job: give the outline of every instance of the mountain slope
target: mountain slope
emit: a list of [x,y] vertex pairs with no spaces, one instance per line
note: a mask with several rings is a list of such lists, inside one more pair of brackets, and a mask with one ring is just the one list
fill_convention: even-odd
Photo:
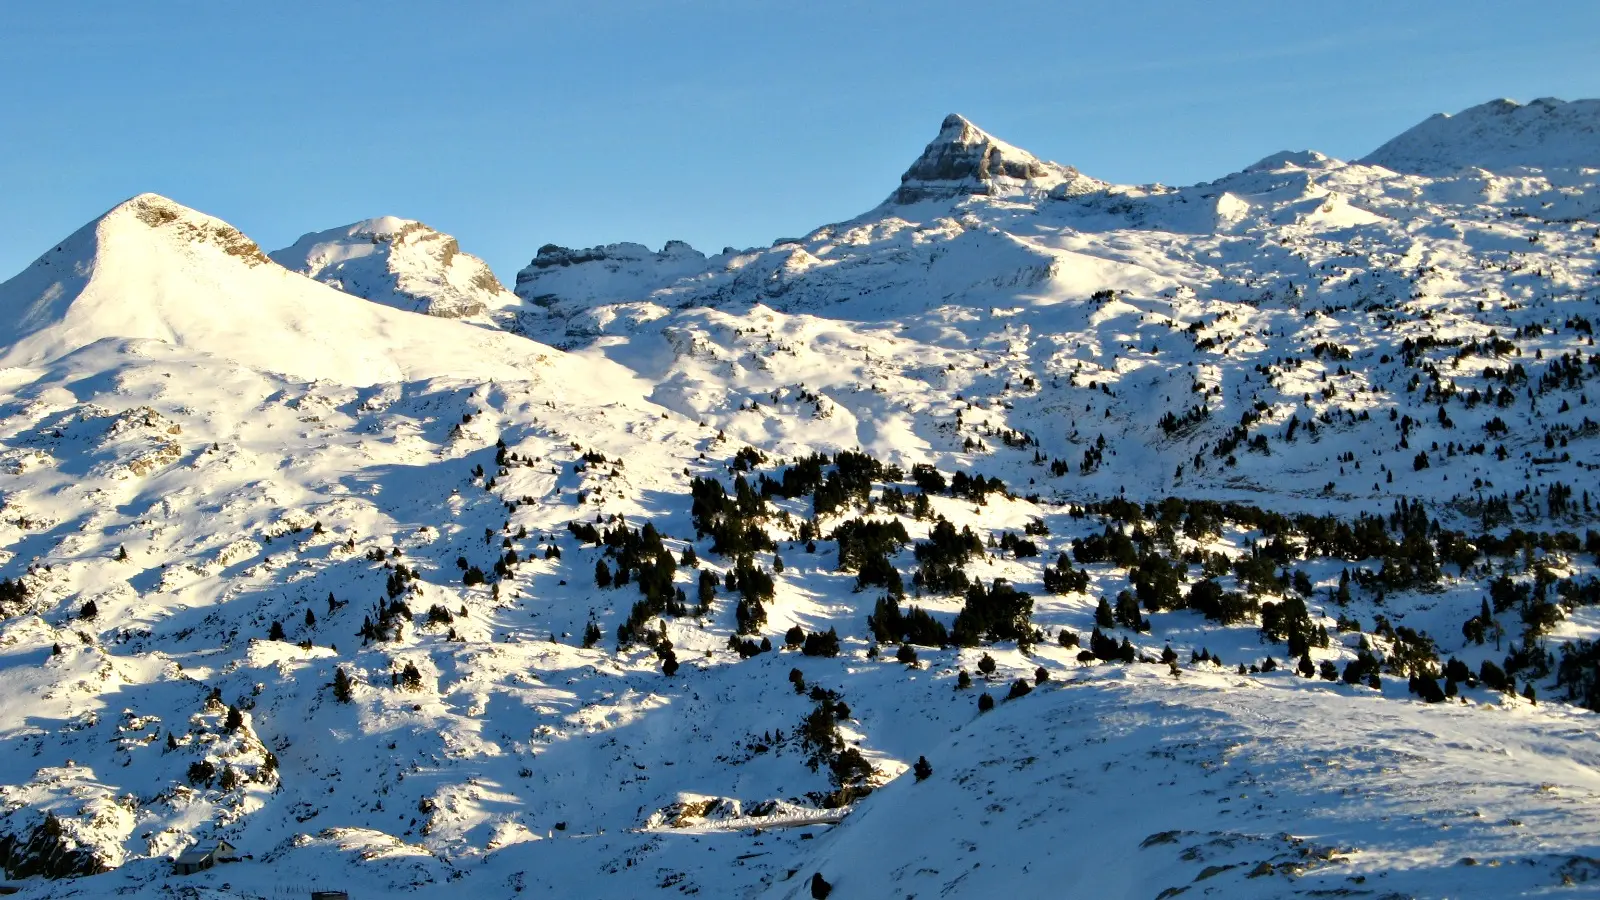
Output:
[[1136,898],[1203,896],[1268,899],[1292,896],[1482,897],[1533,895],[1600,875],[1600,864],[1578,849],[1596,838],[1591,825],[1574,820],[1561,842],[1541,847],[1529,837],[1528,823],[1543,818],[1568,819],[1571,809],[1600,797],[1595,750],[1579,717],[1569,729],[1536,726],[1523,711],[1484,706],[1431,707],[1357,688],[1320,685],[1286,672],[1249,680],[1202,666],[1176,679],[1149,666],[1106,680],[1049,685],[981,717],[926,754],[933,772],[924,782],[903,777],[862,803],[843,825],[817,840],[793,877],[764,896],[808,899],[810,873],[822,873],[838,897],[1081,895]]
[[[1208,184],[1180,188],[1108,185],[1083,193],[951,193],[912,204],[891,204],[781,244],[695,261],[634,256],[617,288],[610,259],[581,252],[519,274],[518,291],[532,302],[518,324],[526,333],[559,346],[602,353],[655,385],[654,400],[755,445],[790,452],[861,446],[910,464],[966,465],[980,458],[1047,491],[1158,498],[1168,490],[1240,498],[1268,495],[1299,510],[1353,509],[1418,495],[1469,516],[1502,492],[1575,484],[1597,460],[1585,392],[1558,372],[1587,365],[1600,255],[1592,223],[1600,207],[1594,172],[1505,177],[1477,170],[1430,180],[1302,152],[1276,155]],[[1504,379],[1516,364],[1533,383],[1573,385],[1558,400],[1531,402]],[[937,148],[967,130],[947,121]]]
[[383,217],[303,236],[291,246],[268,255],[280,265],[356,296],[399,309],[446,318],[478,317],[517,303],[482,260],[461,251],[455,239],[416,221]]
[[1552,98],[1540,98],[1524,105],[1503,98],[1473,107],[1454,115],[1439,113],[1398,136],[1363,158],[1362,162],[1402,172],[1443,177],[1470,166],[1500,172],[1524,168],[1600,168],[1600,100],[1563,101]]

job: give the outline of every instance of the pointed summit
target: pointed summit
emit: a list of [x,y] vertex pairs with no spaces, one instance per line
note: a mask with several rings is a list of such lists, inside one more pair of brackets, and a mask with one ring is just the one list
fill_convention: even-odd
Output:
[[1051,162],[1042,161],[1028,152],[992,136],[959,114],[951,114],[943,120],[939,133],[901,177],[901,186],[890,198],[891,203],[908,204],[924,200],[976,195],[990,195],[1046,191],[1062,183],[1083,178],[1077,170]]

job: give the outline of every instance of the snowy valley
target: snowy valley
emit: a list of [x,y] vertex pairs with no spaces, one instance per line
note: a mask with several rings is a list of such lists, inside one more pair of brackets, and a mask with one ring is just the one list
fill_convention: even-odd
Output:
[[[953,114],[875,209],[766,246],[707,254],[681,243],[539,248],[508,288],[446,233],[393,216],[317,231],[271,254],[221,220],[149,193],[116,205],[0,287],[0,739],[0,863],[19,896],[266,898],[342,889],[351,896],[909,898],[1025,894],[1122,897],[1526,897],[1600,894],[1600,719],[1600,398],[1586,395],[1600,371],[1600,101],[1498,101],[1425,121],[1357,162],[1286,150],[1204,185],[1117,185],[1027,153]],[[209,866],[220,840],[241,858]]]

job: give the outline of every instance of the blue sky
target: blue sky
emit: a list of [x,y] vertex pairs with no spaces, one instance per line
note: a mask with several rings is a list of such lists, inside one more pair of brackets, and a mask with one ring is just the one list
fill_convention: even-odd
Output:
[[1600,2],[1396,2],[1072,3],[1029,0],[895,3],[597,0],[581,3],[343,3],[93,2],[0,4],[0,278],[8,277],[71,231],[127,196],[149,189],[230,221],[272,250],[305,233],[384,213],[419,219],[456,236],[508,280],[542,245],[685,239],[702,249],[757,245],[865,211],[885,197],[949,111],[961,112],[1002,139],[1111,181],[1191,183],[1232,172],[1275,150],[1313,148],[1344,158],[1359,156],[1433,112],[1457,110],[1496,97],[1600,97]]

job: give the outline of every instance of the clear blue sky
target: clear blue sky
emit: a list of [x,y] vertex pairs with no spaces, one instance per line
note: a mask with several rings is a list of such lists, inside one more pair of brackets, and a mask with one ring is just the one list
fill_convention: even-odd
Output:
[[991,132],[1040,155],[1118,182],[1194,183],[1234,171],[1275,150],[1312,148],[1350,159],[1424,118],[1495,98],[1600,97],[1600,2],[1211,2],[808,2],[613,0],[563,3],[385,2],[341,3],[85,2],[0,4],[0,279],[7,278],[72,230],[129,195],[150,189],[230,221],[272,250],[306,233],[385,213],[419,219],[455,235],[508,280],[541,245],[684,239],[703,249],[756,245],[860,213],[884,198],[948,112],[961,112]]

